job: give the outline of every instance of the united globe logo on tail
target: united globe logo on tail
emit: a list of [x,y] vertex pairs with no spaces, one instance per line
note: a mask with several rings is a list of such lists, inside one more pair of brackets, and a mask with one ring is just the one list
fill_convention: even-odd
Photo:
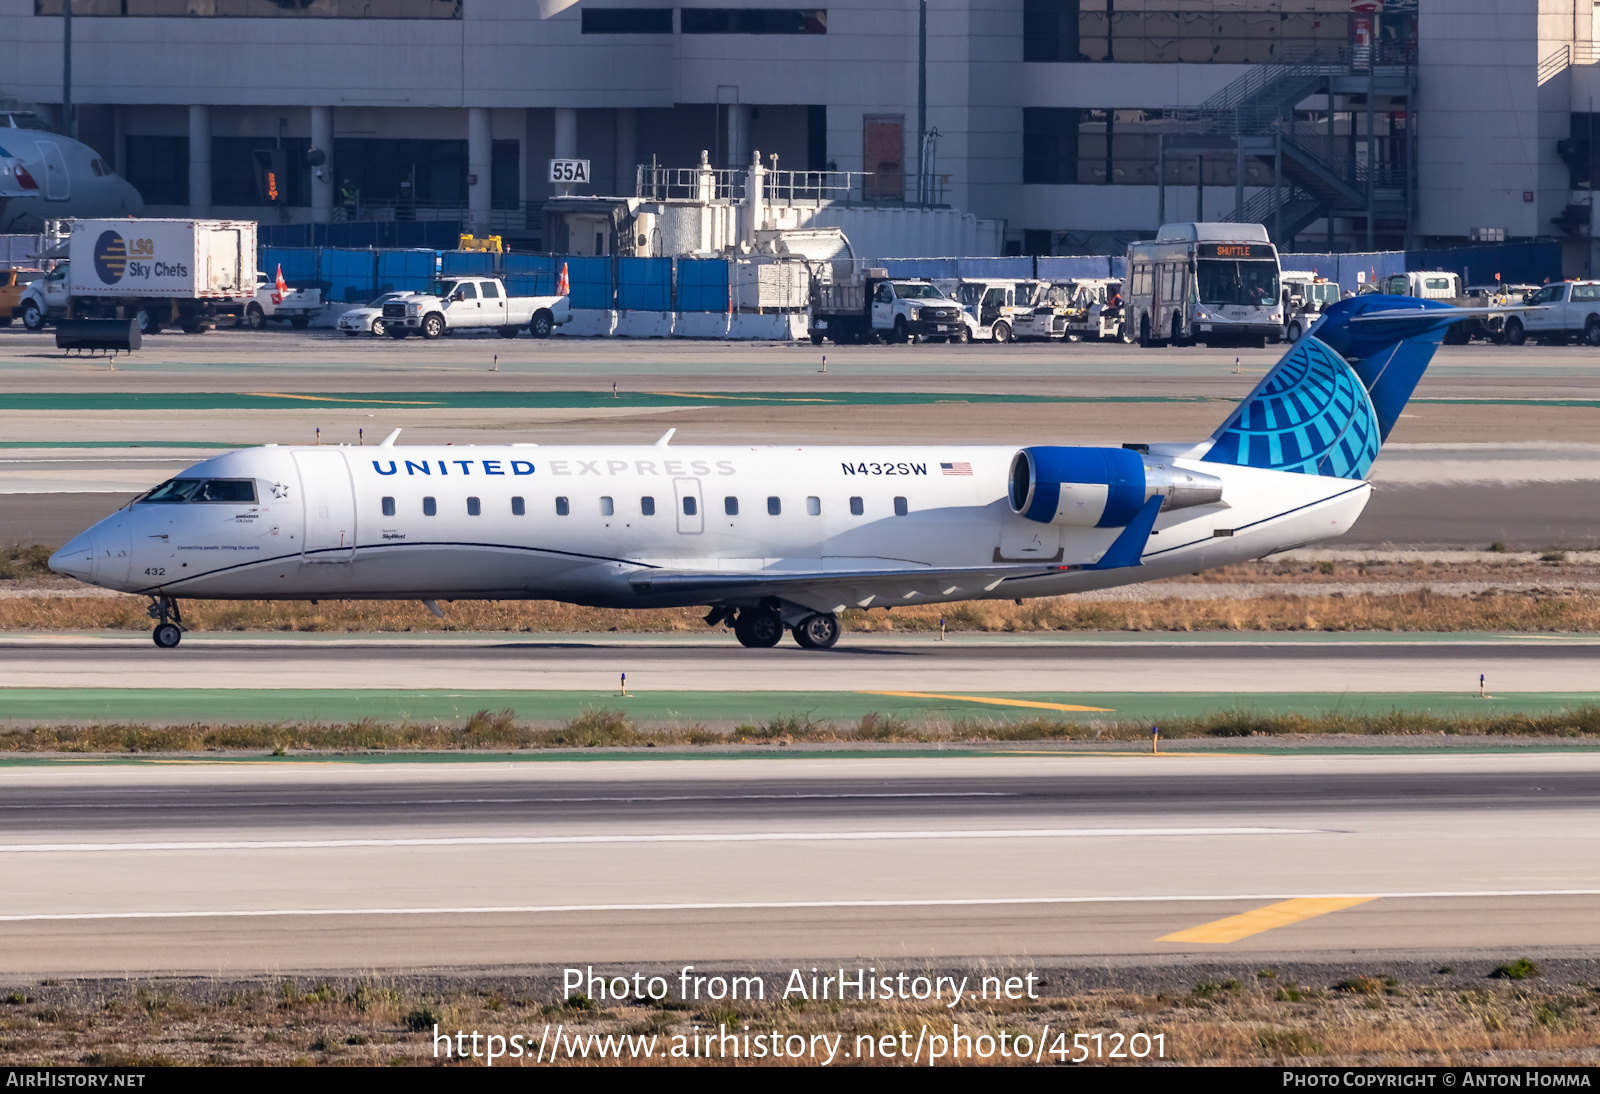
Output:
[[128,260],[127,248],[124,240],[116,231],[107,230],[99,237],[94,249],[94,264],[96,272],[102,282],[109,285],[118,283],[124,275]]

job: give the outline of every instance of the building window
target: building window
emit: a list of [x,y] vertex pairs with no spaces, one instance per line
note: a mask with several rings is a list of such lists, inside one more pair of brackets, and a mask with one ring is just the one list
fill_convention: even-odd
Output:
[[437,512],[437,507],[436,498],[429,496],[425,496],[422,501],[423,515],[430,517],[436,516]]
[[481,515],[481,500],[477,497],[467,497],[466,502],[467,515],[475,517]]
[[[463,0],[293,0],[156,0],[72,0],[74,17],[92,16],[260,18],[358,19],[461,19]],[[62,0],[34,0],[35,15],[59,17],[62,13]]]
[[609,496],[602,496],[599,500],[600,515],[607,517],[614,515],[614,507],[613,498]]
[[522,155],[520,142],[516,140],[497,140],[492,142],[491,189],[491,207],[498,209],[515,209],[521,206],[521,169]]
[[555,507],[556,515],[563,517],[568,516],[570,511],[569,500],[567,497],[557,497],[555,500]]
[[645,496],[640,499],[641,514],[644,516],[654,516],[656,511],[655,499],[649,496]]
[[[1330,4],[1316,0],[1281,0],[1269,10],[1253,9],[1230,0],[1150,0],[1149,7],[1103,3],[1098,0],[1024,0],[1022,55],[1025,62],[1086,62],[1260,64],[1318,49],[1335,56],[1349,44],[1351,17],[1347,11],[1329,10]],[[1375,18],[1378,47],[1397,64],[1414,59],[1417,0],[1391,0]]]
[[671,34],[673,29],[673,9],[669,7],[655,8],[632,8],[586,9],[581,13],[581,34]]
[[902,496],[896,496],[893,502],[895,516],[902,516],[908,515],[909,509],[907,499]]
[[815,496],[808,496],[806,501],[807,511],[808,515],[815,516],[820,515],[821,509],[820,498]]
[[149,205],[189,205],[189,143],[187,137],[141,136],[130,135],[125,138],[125,168],[123,175]]
[[727,496],[724,502],[726,515],[733,516],[738,515],[739,509],[739,505],[737,497],[731,496]]
[[394,498],[386,496],[381,499],[382,515],[388,517],[392,517],[396,515],[396,506]]
[[[224,206],[258,206],[270,203],[262,191],[262,173],[254,153],[278,149],[278,141],[271,137],[253,138],[213,137],[212,142],[212,203]],[[306,138],[287,138],[282,141],[285,168],[283,182],[287,205],[301,207],[310,206],[311,167],[306,158],[311,142]]]
[[524,516],[526,512],[525,503],[525,499],[520,496],[514,496],[511,500],[511,511],[514,516]]
[[776,516],[781,514],[781,501],[779,497],[774,496],[770,496],[767,500],[767,510],[770,515]]
[[[1177,120],[1162,110],[1099,108],[1023,108],[1023,183],[1030,185],[1157,185],[1161,132],[1176,131]],[[1170,185],[1194,185],[1197,167],[1194,154],[1168,153],[1166,182]],[[1232,155],[1208,157],[1205,162],[1205,185],[1232,186],[1237,163]],[[1246,160],[1246,185],[1263,186],[1272,184],[1270,165],[1254,155]]]
[[681,30],[683,34],[752,34],[775,35],[818,35],[827,33],[827,9],[703,8],[682,8],[681,13]]
[[334,141],[334,169],[339,190],[351,190],[354,203],[362,207],[423,204],[466,205],[467,141],[455,140],[340,138]]
[[851,497],[849,500],[850,513],[855,516],[860,516],[864,514],[864,503],[862,497]]

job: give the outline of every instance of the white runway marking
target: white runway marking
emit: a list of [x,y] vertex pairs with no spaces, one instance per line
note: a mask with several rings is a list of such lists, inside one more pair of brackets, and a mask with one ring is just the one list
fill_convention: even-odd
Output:
[[[617,804],[707,801],[913,799],[996,798],[1020,796],[1009,792],[884,792],[880,793],[635,796],[464,798],[386,800],[379,802],[346,800],[313,803],[320,807],[339,806],[370,807],[375,804],[387,807],[400,806],[477,804],[576,804],[599,803]],[[139,798],[109,803],[51,803],[50,810],[88,810],[127,809],[156,806],[164,810],[216,808],[213,803],[172,801]],[[297,807],[303,803],[292,801],[258,801],[248,803],[252,808]],[[37,810],[39,806],[29,803],[14,804],[0,803],[0,810]]]
[[1028,838],[1101,838],[1313,834],[1319,830],[1266,827],[1177,827],[1169,828],[965,829],[959,830],[797,831],[660,834],[587,834],[548,836],[375,838],[304,840],[251,840],[20,844],[0,845],[0,854],[46,853],[247,850],[483,846],[781,842]]
[[4,923],[69,921],[222,918],[466,915],[700,911],[913,908],[1175,903],[1274,902],[1290,899],[1435,899],[1600,896],[1600,889],[1552,889],[1548,890],[1498,890],[1337,893],[1176,894],[1160,895],[868,900],[539,905],[393,908],[224,910],[43,913],[0,916]]

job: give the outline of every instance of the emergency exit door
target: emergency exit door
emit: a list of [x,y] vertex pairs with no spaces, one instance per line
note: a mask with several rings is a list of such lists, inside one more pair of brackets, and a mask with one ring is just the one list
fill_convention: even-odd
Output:
[[700,480],[696,478],[674,478],[674,484],[677,506],[677,529],[680,534],[702,534],[704,527],[704,518]]
[[347,563],[353,559],[356,540],[356,511],[352,479],[344,453],[336,448],[322,451],[295,452],[294,457],[299,473],[305,519],[302,548],[302,560],[309,563]]

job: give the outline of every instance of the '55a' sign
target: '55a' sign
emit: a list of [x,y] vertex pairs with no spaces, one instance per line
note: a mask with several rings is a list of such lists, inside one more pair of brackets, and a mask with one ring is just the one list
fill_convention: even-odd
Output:
[[549,181],[553,183],[588,183],[590,179],[590,161],[574,159],[551,159],[550,164]]

